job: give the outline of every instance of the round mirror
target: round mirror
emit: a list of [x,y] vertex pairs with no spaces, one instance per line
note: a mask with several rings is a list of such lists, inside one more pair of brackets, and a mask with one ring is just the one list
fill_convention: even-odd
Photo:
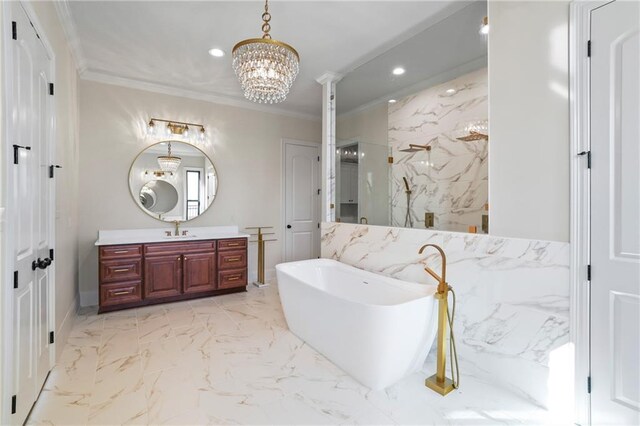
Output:
[[204,152],[190,144],[177,141],[164,141],[148,147],[137,156],[130,169],[129,178],[130,191],[135,202],[143,211],[157,219],[169,222],[176,221],[188,221],[204,213],[214,200],[217,192],[217,175],[212,162]]

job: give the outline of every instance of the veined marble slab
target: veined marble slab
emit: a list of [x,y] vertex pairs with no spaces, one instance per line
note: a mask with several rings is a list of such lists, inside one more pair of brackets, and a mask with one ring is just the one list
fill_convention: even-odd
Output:
[[[454,231],[467,231],[471,224],[481,229],[482,219],[488,199],[488,142],[483,140],[470,142],[457,140],[460,129],[470,122],[488,119],[488,100],[487,69],[484,68],[406,97],[389,106],[388,139],[395,160],[391,168],[391,226],[425,228],[424,217],[426,211],[434,213],[435,229]],[[407,153],[400,150],[408,148],[410,144],[429,145],[432,150]],[[403,176],[408,180],[412,193],[408,207]],[[405,225],[408,208],[414,226]],[[448,93],[447,89],[454,89],[454,93]]]
[[98,230],[98,239],[95,243],[96,246],[109,245],[163,242],[171,242],[235,238],[249,238],[248,234],[239,232],[238,226],[195,227],[188,227],[180,226],[180,234],[183,231],[188,231],[186,236],[166,236],[166,232],[170,231],[173,235],[174,227],[147,229],[111,230]]
[[447,258],[447,280],[456,292],[457,300],[456,315],[454,325],[458,350],[462,365],[462,382],[467,375],[481,376],[514,390],[537,404],[547,407],[561,394],[564,398],[572,392],[571,379],[566,376],[572,369],[572,356],[569,347],[569,273],[570,247],[569,243],[505,238],[484,235],[339,223],[322,223],[321,257],[334,259],[359,268],[403,280],[421,283],[436,283],[423,269],[426,265],[439,272],[441,262],[436,250],[428,250],[422,255],[418,254],[419,247],[428,243],[438,244],[445,250]]

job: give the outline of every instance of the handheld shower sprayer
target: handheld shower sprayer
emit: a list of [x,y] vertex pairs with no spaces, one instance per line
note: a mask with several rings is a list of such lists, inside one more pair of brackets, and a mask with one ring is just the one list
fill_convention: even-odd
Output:
[[412,192],[409,186],[409,184],[407,178],[403,176],[402,178],[405,186],[405,192],[407,200],[406,214],[405,217],[404,227],[413,227],[413,221],[411,215],[411,196]]

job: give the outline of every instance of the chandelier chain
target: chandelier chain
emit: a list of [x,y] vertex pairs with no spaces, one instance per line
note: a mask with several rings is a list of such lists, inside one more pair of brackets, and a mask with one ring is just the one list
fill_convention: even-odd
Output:
[[271,35],[269,33],[271,28],[270,24],[271,16],[268,9],[268,0],[265,0],[265,11],[262,15],[263,24],[262,25],[263,36],[261,37],[264,39],[271,39]]

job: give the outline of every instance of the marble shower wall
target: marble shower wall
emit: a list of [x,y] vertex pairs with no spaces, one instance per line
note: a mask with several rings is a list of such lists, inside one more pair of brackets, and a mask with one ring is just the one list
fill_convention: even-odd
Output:
[[483,235],[336,223],[322,223],[321,252],[323,258],[329,258],[383,275],[414,282],[436,283],[423,269],[425,264],[440,272],[440,259],[434,250],[418,256],[418,250],[423,244],[434,243],[443,247],[447,256],[447,280],[457,294],[457,306],[454,326],[461,365],[461,383],[470,376],[500,384],[541,406],[550,407],[567,399],[572,391],[571,378],[566,376],[572,369],[569,341],[569,270],[570,248],[568,243],[502,238]]
[[[403,177],[408,178],[411,191],[410,212],[413,222],[413,228],[424,228],[425,212],[435,212],[435,229],[453,231],[468,232],[468,225],[476,225],[480,232],[485,206],[488,202],[488,141],[463,142],[456,139],[460,134],[458,130],[471,120],[488,120],[488,102],[487,69],[483,68],[452,80],[398,100],[395,104],[390,104],[388,112],[388,140],[394,156],[394,163],[391,168],[391,226],[411,227],[405,223],[407,204]],[[431,145],[431,151],[421,151],[413,153],[405,153],[398,150],[408,148],[410,144]],[[454,89],[455,93],[447,93],[447,89]]]

